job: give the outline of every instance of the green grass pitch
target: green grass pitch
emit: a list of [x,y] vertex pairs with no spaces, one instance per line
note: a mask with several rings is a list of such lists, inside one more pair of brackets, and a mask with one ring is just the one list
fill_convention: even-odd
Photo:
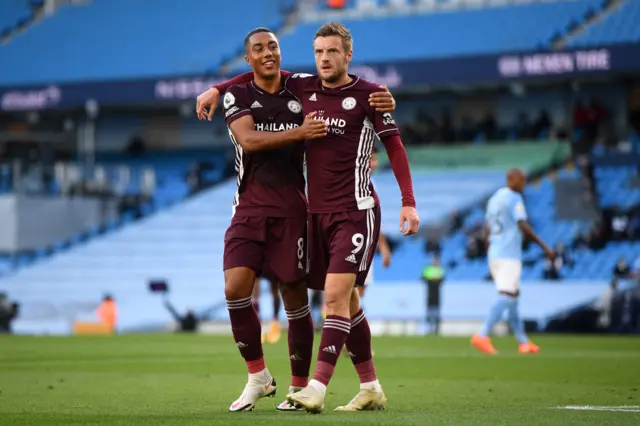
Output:
[[[325,414],[277,413],[274,408],[285,396],[290,377],[285,335],[277,345],[265,345],[266,362],[279,383],[277,398],[260,400],[254,412],[228,413],[227,407],[240,393],[246,381],[245,367],[230,336],[178,335],[130,335],[113,337],[71,337],[65,338],[0,336],[0,426],[46,425],[299,425],[387,425],[623,425],[640,424],[640,338],[614,337],[537,336],[535,340],[543,349],[539,355],[518,355],[513,338],[495,339],[496,345],[501,352],[498,356],[485,356],[470,349],[467,338],[374,338],[375,359],[379,377],[390,401],[386,412],[332,413],[332,408],[347,402],[358,392],[358,379],[349,359],[341,358],[328,392]],[[619,411],[563,410],[558,406],[629,406]]]

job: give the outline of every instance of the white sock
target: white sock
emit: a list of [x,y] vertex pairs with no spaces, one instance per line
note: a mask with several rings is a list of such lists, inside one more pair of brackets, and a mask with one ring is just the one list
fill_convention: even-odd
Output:
[[360,389],[363,390],[370,390],[375,392],[379,392],[382,389],[380,384],[378,380],[376,379],[375,381],[363,383],[360,384]]
[[320,382],[314,379],[313,378],[310,382],[309,380],[309,385],[322,394],[323,398],[327,395],[326,394],[327,386]]
[[252,384],[259,384],[261,385],[271,380],[271,375],[267,368],[265,368],[265,369],[257,373],[252,373],[254,374],[249,373],[248,376],[248,382]]

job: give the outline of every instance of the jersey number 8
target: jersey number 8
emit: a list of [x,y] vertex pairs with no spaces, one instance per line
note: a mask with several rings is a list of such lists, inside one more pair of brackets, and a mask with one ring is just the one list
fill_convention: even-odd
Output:
[[297,242],[297,255],[299,260],[302,260],[304,256],[304,239],[301,237],[300,237]]

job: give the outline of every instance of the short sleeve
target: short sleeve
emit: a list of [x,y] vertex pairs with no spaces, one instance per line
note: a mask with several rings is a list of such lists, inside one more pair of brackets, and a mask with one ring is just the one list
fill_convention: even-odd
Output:
[[514,196],[511,204],[512,204],[511,208],[513,217],[516,223],[522,220],[527,220],[527,214],[522,196],[518,194],[518,195]]
[[368,111],[368,116],[372,123],[378,138],[383,139],[390,136],[398,136],[400,133],[392,114],[388,112],[384,113],[379,112],[369,105],[369,94],[382,90],[376,86],[368,90],[366,99],[361,100],[366,103],[366,107]]
[[297,97],[301,97],[304,86],[310,83],[311,79],[315,77],[314,75],[305,73],[292,73],[285,77],[284,83],[284,87]]
[[247,99],[246,92],[239,86],[235,85],[230,87],[226,92],[223,98],[223,105],[225,121],[229,125],[234,121],[243,116],[252,114]]

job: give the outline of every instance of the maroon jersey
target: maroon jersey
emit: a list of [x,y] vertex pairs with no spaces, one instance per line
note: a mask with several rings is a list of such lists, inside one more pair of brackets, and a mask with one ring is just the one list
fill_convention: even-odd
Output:
[[329,127],[327,137],[306,141],[307,171],[309,209],[310,213],[328,213],[370,209],[378,204],[377,196],[370,181],[370,160],[376,137],[384,137],[400,134],[390,113],[378,113],[369,104],[369,94],[381,91],[377,85],[356,76],[350,75],[353,80],[344,86],[330,89],[323,86],[319,77],[306,74],[292,74],[286,77],[285,85],[301,102],[305,114],[315,111],[318,119],[325,120]]
[[[249,153],[245,152],[229,130],[230,135],[236,151],[235,166],[238,176],[238,189],[234,197],[233,206],[234,215],[253,217],[258,216],[281,217],[294,217],[306,214],[305,182],[303,169],[304,151],[304,143],[298,143],[279,149]],[[231,86],[226,92],[223,98],[225,118],[228,127],[234,121],[245,115],[252,115],[257,131],[279,132],[298,127],[303,121],[302,107],[295,97],[285,89],[276,94],[271,94],[262,90],[253,82]]]

